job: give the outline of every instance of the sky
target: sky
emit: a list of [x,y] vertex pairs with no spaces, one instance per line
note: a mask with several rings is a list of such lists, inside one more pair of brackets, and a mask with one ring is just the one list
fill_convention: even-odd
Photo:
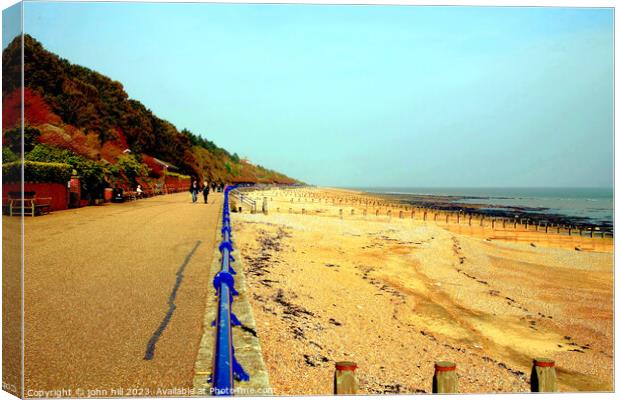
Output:
[[[54,53],[120,81],[129,95],[180,129],[186,128],[249,160],[309,183],[326,186],[475,187],[611,187],[613,183],[613,9],[605,8],[364,6],[259,4],[93,3],[27,2],[24,6],[24,29]],[[3,35],[3,47],[12,38]]]

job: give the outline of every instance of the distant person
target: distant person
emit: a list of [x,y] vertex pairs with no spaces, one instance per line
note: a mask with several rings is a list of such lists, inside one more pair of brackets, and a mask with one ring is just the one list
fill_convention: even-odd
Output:
[[205,180],[203,189],[202,191],[204,199],[204,203],[207,204],[208,197],[210,189],[209,190],[209,185],[207,181],[206,182]]
[[217,185],[215,181],[212,181],[211,184],[211,190],[214,192],[216,192],[216,185]]
[[138,184],[136,190],[136,195],[138,198],[142,198],[143,196],[143,191],[140,184]]
[[197,180],[193,180],[191,185],[190,186],[190,192],[192,196],[192,203],[196,203],[197,199],[198,193],[200,190],[200,188]]

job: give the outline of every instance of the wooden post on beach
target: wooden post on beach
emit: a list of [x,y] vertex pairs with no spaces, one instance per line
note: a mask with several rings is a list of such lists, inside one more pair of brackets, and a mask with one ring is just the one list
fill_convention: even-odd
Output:
[[516,231],[517,227],[517,220],[515,217],[514,222],[514,228]]
[[558,392],[557,377],[555,367],[555,363],[553,360],[545,358],[535,358],[533,361],[533,365],[531,373],[531,392]]
[[278,206],[276,209],[277,213],[281,212],[280,211],[280,209]]
[[340,219],[343,219],[343,210],[341,209],[339,209],[339,213]]
[[571,236],[572,228],[572,226],[569,226],[568,229],[568,235]]
[[289,214],[292,214],[292,208],[289,207]]
[[402,219],[403,219],[403,211],[401,211],[403,210],[399,211],[399,218]]
[[506,227],[506,218],[502,218],[502,228],[505,229]]
[[305,215],[305,208],[302,208],[302,213],[301,211],[302,215]]
[[390,208],[387,212],[387,215],[390,220],[391,218],[392,211]]
[[460,224],[460,212],[457,212],[457,224]]
[[375,216],[378,216],[379,214],[379,209],[377,209],[375,213]]
[[434,213],[433,220],[436,221],[437,219],[438,214],[436,213]]
[[412,209],[411,214],[411,219],[414,219],[415,215],[415,211],[416,210]]
[[428,212],[424,211],[423,216],[423,220],[426,221],[427,217],[427,213]]
[[492,222],[492,228],[494,231],[495,227],[495,220],[493,217]]
[[449,223],[449,213],[446,213],[446,217],[445,220],[446,224]]
[[545,233],[548,233],[548,222],[545,222]]
[[594,228],[590,228],[590,237],[593,238],[594,238]]
[[468,223],[470,227],[472,223],[472,216],[473,215],[469,214]]
[[446,393],[458,393],[458,388],[456,370],[456,365],[454,362],[442,361],[437,361],[435,364],[435,369],[432,386],[432,392],[437,394]]
[[480,221],[480,226],[483,227],[484,225],[484,215],[482,215]]
[[359,384],[355,372],[357,368],[357,364],[353,362],[348,362],[336,362],[334,378],[334,395],[342,395],[357,394]]
[[363,215],[365,218],[367,214],[367,210],[365,207],[363,211]]
[[263,214],[268,215],[268,204],[267,197],[263,197],[262,210]]
[[351,211],[351,215],[353,216],[355,212],[355,211],[352,207]]
[[556,225],[557,231],[558,235],[560,232],[560,225],[558,224]]

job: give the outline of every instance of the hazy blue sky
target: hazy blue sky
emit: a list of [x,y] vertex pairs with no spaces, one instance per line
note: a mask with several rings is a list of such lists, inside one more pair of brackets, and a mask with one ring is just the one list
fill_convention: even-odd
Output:
[[123,83],[127,93],[178,127],[189,129],[242,156],[308,182],[323,185],[377,186],[612,186],[613,167],[613,9],[451,7],[114,3],[30,3],[25,4],[24,30],[40,41],[45,47],[72,62],[89,67]]

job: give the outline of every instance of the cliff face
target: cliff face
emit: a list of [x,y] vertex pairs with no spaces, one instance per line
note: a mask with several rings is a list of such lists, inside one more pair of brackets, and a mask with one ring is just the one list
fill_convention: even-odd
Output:
[[[207,139],[184,129],[180,131],[171,123],[158,117],[138,101],[129,99],[121,83],[90,69],[71,63],[48,51],[31,36],[24,35],[24,78],[25,82],[24,97],[25,123],[31,134],[27,136],[26,153],[38,145],[38,158],[41,153],[41,146],[52,148],[52,152],[58,149],[68,150],[75,155],[105,166],[116,166],[127,154],[126,149],[130,149],[135,162],[143,166],[137,171],[156,180],[159,173],[157,164],[152,162],[154,157],[176,166],[180,173],[205,179],[226,182],[294,183],[296,181],[274,171],[242,161],[237,155],[219,147]],[[15,127],[19,125],[20,107],[20,71],[21,41],[18,36],[3,52],[3,145],[9,148],[16,139]],[[11,157],[5,152],[5,159]]]

